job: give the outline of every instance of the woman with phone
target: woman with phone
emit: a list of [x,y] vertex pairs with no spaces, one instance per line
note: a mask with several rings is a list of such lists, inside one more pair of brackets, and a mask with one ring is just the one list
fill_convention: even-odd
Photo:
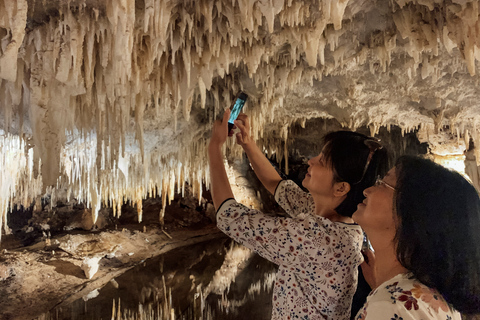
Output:
[[398,160],[395,167],[389,171],[383,179],[378,179],[375,185],[365,190],[366,198],[353,215],[353,219],[365,230],[376,253],[367,252],[368,262],[361,265],[364,273],[373,290],[363,308],[355,319],[402,319],[406,320],[423,319],[461,320],[460,312],[466,314],[480,314],[480,198],[475,188],[458,173],[447,169],[429,160],[416,157],[404,156]]
[[363,260],[361,251],[363,236],[361,228],[352,221],[351,216],[356,209],[357,204],[364,200],[363,190],[374,184],[376,175],[386,173],[387,163],[386,150],[374,139],[355,132],[340,131],[327,134],[324,139],[325,144],[320,154],[309,160],[308,172],[302,184],[309,192],[305,192],[292,181],[282,179],[249,135],[248,117],[241,113],[235,124],[241,131],[236,135],[237,141],[244,149],[258,178],[290,216],[289,217],[271,216],[249,208],[235,201],[225,170],[221,148],[227,138],[229,130],[227,123],[230,113],[227,109],[222,119],[215,122],[208,149],[211,179],[211,189],[214,205],[217,210],[217,226],[229,236],[279,266],[273,294],[272,319],[349,319],[352,300],[356,287],[358,273],[357,268]]

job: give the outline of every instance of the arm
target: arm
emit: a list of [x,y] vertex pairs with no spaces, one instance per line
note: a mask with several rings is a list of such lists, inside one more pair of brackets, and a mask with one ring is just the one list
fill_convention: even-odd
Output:
[[[323,262],[332,263],[331,258],[338,250],[336,249],[338,241],[331,241],[326,232],[332,224],[328,219],[322,220],[310,218],[303,220],[267,215],[238,203],[233,198],[223,203],[217,212],[217,227],[231,238],[256,252],[274,264],[299,268],[300,261],[308,261],[308,264],[319,264]],[[330,235],[331,239],[335,236]]]
[[228,135],[228,119],[230,115],[230,110],[228,110],[224,113],[222,121],[218,120],[214,123],[211,140],[208,147],[209,163],[210,169],[211,191],[213,202],[216,210],[218,210],[221,204],[227,199],[234,198],[226,172],[224,165],[223,155],[221,149]]
[[260,149],[252,139],[250,135],[250,129],[248,117],[244,114],[240,114],[235,122],[235,126],[240,129],[240,132],[236,134],[237,143],[241,145],[246,153],[255,173],[266,189],[273,195],[278,184],[282,179],[275,169]]

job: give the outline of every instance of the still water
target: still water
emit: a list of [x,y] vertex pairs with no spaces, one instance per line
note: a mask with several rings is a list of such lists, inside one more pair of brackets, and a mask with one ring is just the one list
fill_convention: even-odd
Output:
[[227,238],[221,238],[186,247],[178,248],[160,256],[149,260],[125,273],[68,306],[58,307],[36,319],[43,320],[109,319],[114,320],[140,319],[144,320],[163,319],[211,319],[234,320],[239,319],[268,320],[271,315],[271,297],[276,270],[276,266]]

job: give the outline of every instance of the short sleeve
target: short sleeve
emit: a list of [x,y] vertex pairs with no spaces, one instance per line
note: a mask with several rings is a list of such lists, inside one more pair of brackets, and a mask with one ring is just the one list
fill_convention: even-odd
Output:
[[[297,266],[300,261],[308,261],[312,263],[331,263],[332,256],[345,257],[356,257],[355,240],[350,234],[346,234],[345,228],[351,228],[346,226],[339,227],[327,219],[310,215],[305,219],[300,219],[267,215],[257,210],[251,209],[231,199],[222,204],[217,213],[217,225],[220,230],[236,241],[255,251],[263,257],[278,265],[287,266]],[[360,232],[357,240],[361,241]]]
[[368,297],[366,303],[356,316],[355,320],[374,320],[378,319],[397,320],[414,320],[418,319],[429,320],[461,320],[461,315],[450,307],[436,290],[427,287],[414,279],[408,274],[399,274],[381,285]]
[[315,208],[314,203],[312,196],[308,193],[304,191],[296,184],[290,180],[282,180],[277,187],[275,191],[275,199],[280,206],[292,217],[297,217],[302,218],[308,215],[313,213]]
[[374,301],[376,302],[369,303],[360,310],[355,319],[356,320],[376,320],[380,319],[391,320],[414,320],[421,319],[414,316],[410,313],[405,312],[404,307],[398,304],[394,304],[389,301]]

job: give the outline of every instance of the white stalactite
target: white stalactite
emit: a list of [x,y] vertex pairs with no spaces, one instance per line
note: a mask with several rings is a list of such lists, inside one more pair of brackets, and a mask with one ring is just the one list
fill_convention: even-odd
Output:
[[[0,105],[3,110],[6,131],[27,132],[33,146],[29,147],[23,137],[4,134],[0,136],[4,145],[0,152],[2,171],[0,209],[4,229],[6,213],[14,203],[28,204],[54,185],[67,190],[67,196],[90,205],[95,220],[101,206],[112,206],[118,217],[124,200],[136,205],[140,222],[142,218],[142,199],[157,192],[163,199],[163,210],[177,192],[183,191],[185,183],[191,184],[197,196],[202,194],[201,184],[209,184],[204,131],[247,82],[252,84],[244,90],[251,95],[247,107],[251,115],[252,136],[262,140],[280,158],[287,156],[288,131],[278,140],[263,136],[265,128],[278,119],[278,111],[285,106],[284,96],[292,89],[313,84],[324,77],[343,75],[351,64],[367,64],[373,74],[387,73],[392,63],[392,54],[405,50],[405,71],[412,80],[420,73],[422,79],[432,78],[436,82],[441,76],[439,54],[445,51],[453,55],[461,51],[465,60],[458,60],[458,69],[467,67],[470,74],[475,75],[475,62],[480,58],[480,21],[477,1],[466,1],[436,11],[437,1],[392,1],[391,7],[396,29],[377,37],[368,45],[361,45],[357,38],[347,43],[341,41],[352,27],[352,17],[343,19],[352,1],[316,0],[312,6],[309,2],[277,0],[204,0],[189,2],[174,0],[145,0],[143,8],[136,7],[135,0],[107,0],[105,8],[85,8],[74,12],[66,7],[55,17],[25,34],[27,19],[27,0],[0,0]],[[359,94],[343,99],[332,99],[325,109],[286,119],[282,126],[317,115],[332,117],[336,114],[328,110],[331,104],[335,110],[352,109],[354,113],[338,120],[355,127],[370,124],[374,135],[382,125],[400,124],[407,131],[423,122],[433,123],[433,119],[423,114],[414,121],[412,110],[382,111],[381,105],[354,110]],[[208,116],[209,124],[192,123],[191,114],[196,108]],[[411,101],[422,101],[415,88],[406,88],[398,94],[411,95]],[[408,45],[402,48],[397,47],[397,38],[407,39]],[[2,172],[15,166],[19,167],[8,177]],[[476,130],[469,126],[470,131],[478,142]],[[145,132],[158,140],[147,141]],[[241,152],[232,147],[232,155]]]

